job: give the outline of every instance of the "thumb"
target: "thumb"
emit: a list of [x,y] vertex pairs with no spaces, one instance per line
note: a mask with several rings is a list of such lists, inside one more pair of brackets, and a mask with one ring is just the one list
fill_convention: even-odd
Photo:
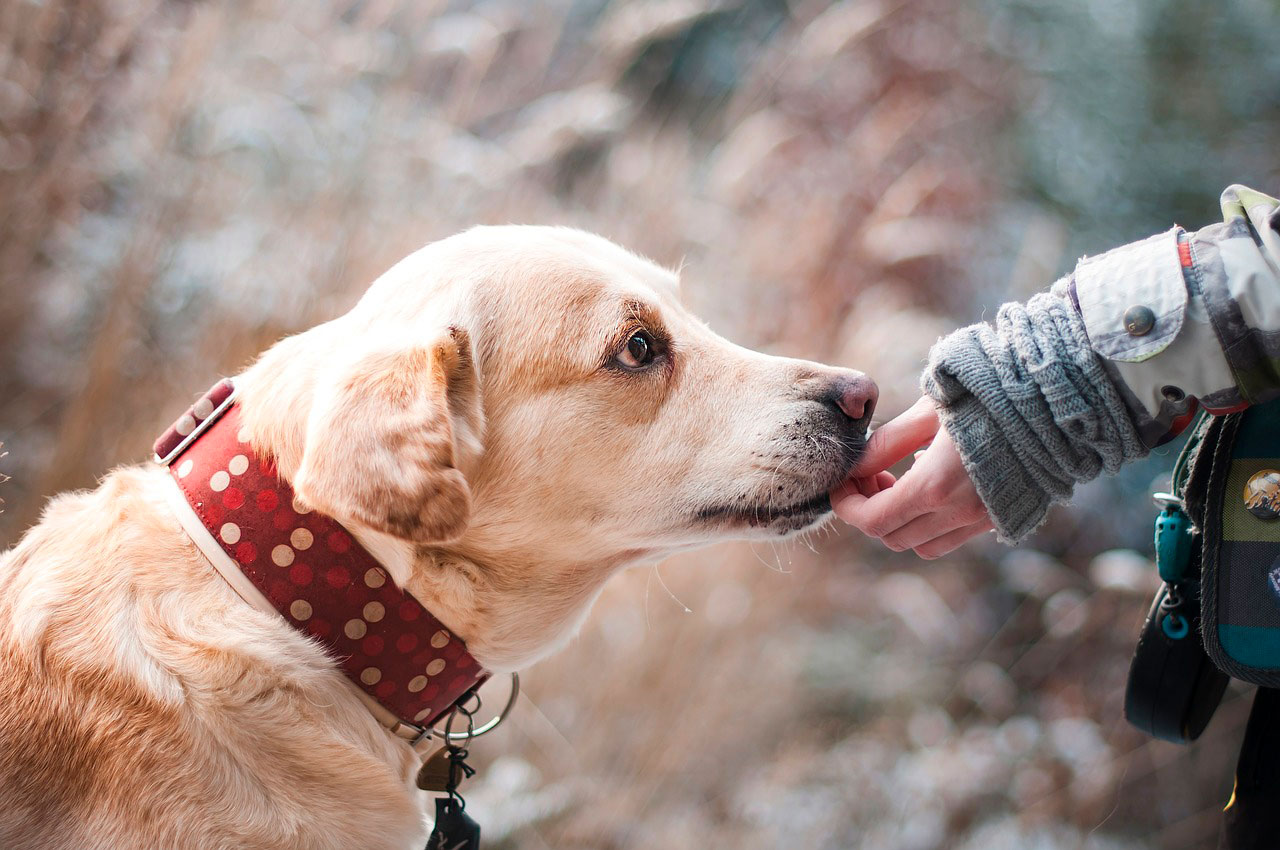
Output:
[[851,473],[854,477],[866,477],[886,469],[914,452],[931,441],[938,431],[939,421],[935,405],[932,399],[926,396],[917,401],[912,407],[874,431],[868,441],[864,454]]

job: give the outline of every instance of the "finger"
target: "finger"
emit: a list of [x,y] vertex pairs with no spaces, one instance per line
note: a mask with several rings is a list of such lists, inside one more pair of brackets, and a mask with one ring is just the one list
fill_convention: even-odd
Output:
[[896,480],[892,473],[886,472],[881,472],[872,476],[847,479],[830,494],[833,501],[844,498],[851,493],[856,493],[866,497],[872,496],[892,486]]
[[932,560],[950,553],[973,538],[993,529],[993,524],[989,518],[952,531],[926,543],[913,547],[916,554],[923,559]]
[[905,412],[877,429],[870,436],[864,453],[853,471],[855,475],[864,477],[872,473],[884,470],[901,460],[931,440],[938,431],[939,422],[935,406],[931,398],[923,397]]
[[868,498],[857,492],[840,498],[832,497],[832,505],[838,517],[870,536],[881,539],[929,510],[914,486],[903,486],[904,479]]
[[855,517],[860,517],[863,507],[870,497],[857,488],[856,483],[867,479],[851,479],[830,494],[832,508],[837,517],[849,524],[862,529],[854,520]]
[[864,495],[872,496],[890,488],[896,482],[896,478],[891,472],[883,471],[872,476],[860,479],[858,479],[861,483],[860,488]]
[[951,512],[938,510],[927,512],[906,523],[896,530],[882,538],[882,542],[889,548],[895,551],[903,551],[911,549],[941,537],[972,522]]

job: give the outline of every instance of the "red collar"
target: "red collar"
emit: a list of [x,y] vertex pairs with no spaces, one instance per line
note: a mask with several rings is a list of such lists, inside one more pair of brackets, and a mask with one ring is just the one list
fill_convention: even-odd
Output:
[[[457,638],[414,598],[398,588],[383,567],[333,518],[299,507],[289,484],[280,479],[273,461],[255,455],[240,428],[232,381],[223,379],[199,399],[155,444],[156,461],[166,465],[203,527],[238,570],[290,625],[319,642],[353,683],[399,722],[383,722],[404,738],[417,737],[488,676]],[[248,597],[238,576],[225,574],[226,559],[200,545],[203,536],[196,528],[192,538],[241,595]]]

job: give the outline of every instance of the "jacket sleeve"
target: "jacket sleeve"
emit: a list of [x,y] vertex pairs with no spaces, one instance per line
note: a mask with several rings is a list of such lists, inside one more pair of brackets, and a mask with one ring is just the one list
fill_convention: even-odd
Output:
[[1012,543],[1038,527],[1052,503],[1068,501],[1076,484],[1111,472],[1179,433],[1200,405],[1214,413],[1228,412],[1280,395],[1280,201],[1235,185],[1223,194],[1225,222],[1191,234],[1178,228],[1080,262],[1074,273],[1024,304],[1005,304],[993,325],[974,325],[942,338],[933,348],[921,384],[934,401],[1001,538]]
[[1074,274],[1073,297],[1094,351],[1107,365],[1145,443],[1151,447],[1174,437],[1186,424],[1198,405],[1214,413],[1231,412],[1280,395],[1280,201],[1241,186],[1231,186],[1221,196],[1225,221],[1190,234],[1179,228],[1080,262]]

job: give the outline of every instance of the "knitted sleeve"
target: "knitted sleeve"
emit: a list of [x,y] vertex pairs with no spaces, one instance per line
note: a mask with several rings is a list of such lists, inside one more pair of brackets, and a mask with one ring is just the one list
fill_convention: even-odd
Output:
[[1026,304],[1008,303],[999,310],[994,327],[984,324],[968,326],[941,339],[932,349],[922,383],[924,391],[938,403],[940,415],[1003,541],[1016,542],[1040,526],[1051,504],[1069,500],[1075,484],[1117,471],[1122,464],[1148,454],[1122,398],[1090,344],[1082,319],[1070,303],[1066,279],[1049,293],[1033,296]]

